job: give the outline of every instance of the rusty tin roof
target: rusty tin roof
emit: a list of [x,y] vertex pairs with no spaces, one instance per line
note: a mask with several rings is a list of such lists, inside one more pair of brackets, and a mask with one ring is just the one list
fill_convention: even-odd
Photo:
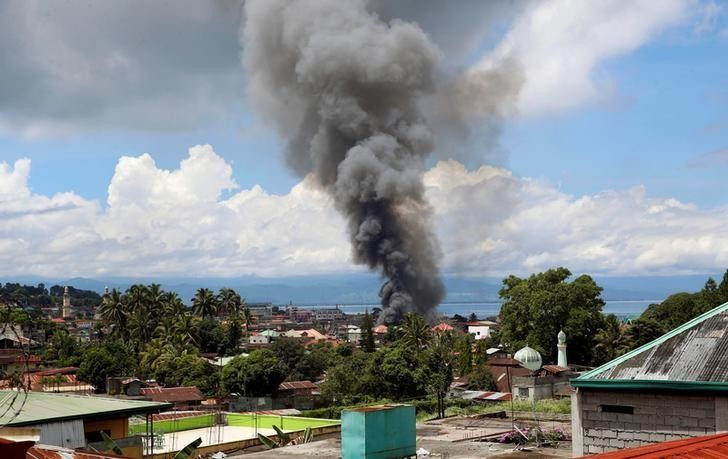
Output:
[[570,381],[573,387],[614,388],[621,387],[626,389],[647,388],[682,389],[697,389],[715,391],[728,391],[728,302],[689,321],[659,338]]

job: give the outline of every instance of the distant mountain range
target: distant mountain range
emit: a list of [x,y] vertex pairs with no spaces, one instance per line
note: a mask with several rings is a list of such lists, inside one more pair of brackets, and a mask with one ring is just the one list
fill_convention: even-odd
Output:
[[[91,290],[102,293],[105,286],[123,290],[136,283],[160,283],[163,289],[177,292],[187,303],[198,288],[205,287],[217,290],[221,287],[232,287],[250,302],[270,302],[281,305],[290,303],[302,305],[311,304],[377,304],[381,281],[375,274],[351,274],[296,276],[269,278],[251,276],[232,278],[136,278],[114,277],[96,279],[79,277],[69,279],[32,276],[18,276],[0,277],[0,283],[15,282],[35,285],[42,282],[49,286],[54,284],[69,285],[80,289]],[[716,274],[704,275],[624,277],[595,277],[596,282],[604,288],[603,297],[609,301],[646,300],[661,300],[673,293],[684,291],[692,292],[700,289],[710,275],[719,281],[722,275]],[[445,276],[444,281],[447,291],[446,303],[486,302],[498,301],[498,291],[501,286],[501,278],[472,278]]]

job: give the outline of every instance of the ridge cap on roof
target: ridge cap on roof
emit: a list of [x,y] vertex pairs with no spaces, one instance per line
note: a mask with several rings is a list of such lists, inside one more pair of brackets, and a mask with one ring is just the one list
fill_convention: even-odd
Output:
[[595,376],[628,360],[635,356],[640,354],[695,326],[716,315],[728,310],[728,301],[690,320],[668,332],[662,335],[656,339],[641,346],[598,367],[583,374],[578,377],[570,381],[578,383],[578,382],[591,379]]

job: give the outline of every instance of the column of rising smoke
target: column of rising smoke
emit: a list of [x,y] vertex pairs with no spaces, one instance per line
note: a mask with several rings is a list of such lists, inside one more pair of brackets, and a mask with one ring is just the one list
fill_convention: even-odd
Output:
[[[397,323],[406,312],[415,311],[430,319],[444,296],[444,289],[438,269],[439,248],[430,226],[430,208],[426,200],[422,177],[425,157],[433,150],[434,137],[421,112],[421,99],[435,90],[435,69],[440,57],[439,51],[417,25],[397,20],[385,23],[368,11],[364,0],[247,0],[245,7],[245,25],[241,36],[249,84],[249,93],[260,113],[273,122],[287,142],[286,161],[301,177],[312,174],[316,182],[333,196],[336,207],[347,219],[354,261],[380,272],[386,280],[380,292],[383,308],[380,322]],[[463,95],[462,88],[442,92]]]

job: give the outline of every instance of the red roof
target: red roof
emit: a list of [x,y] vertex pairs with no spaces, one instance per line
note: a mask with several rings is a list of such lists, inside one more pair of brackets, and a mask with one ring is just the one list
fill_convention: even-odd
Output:
[[205,399],[201,392],[197,387],[192,386],[190,387],[176,387],[166,388],[158,387],[142,388],[140,392],[144,396],[149,397],[152,401],[159,402],[174,402],[197,401],[201,401]]
[[637,458],[641,459],[694,458],[713,458],[728,457],[728,433],[723,433],[719,434],[671,441],[633,448],[624,449],[612,452],[587,456],[590,458],[613,459],[628,459]]
[[388,327],[385,325],[381,324],[379,325],[378,325],[372,329],[373,333],[378,334],[386,334],[388,331]]
[[451,331],[455,329],[451,326],[443,322],[437,325],[432,328],[435,331]]
[[34,375],[47,376],[55,375],[60,374],[66,374],[75,373],[78,371],[78,367],[63,367],[59,368],[53,368],[41,370],[34,373]]
[[479,400],[502,401],[510,401],[512,398],[512,394],[509,392],[496,392],[490,391],[488,392],[484,392],[473,398]]
[[569,368],[563,367],[556,365],[543,365],[542,369],[548,373],[557,374],[569,371],[571,370]]

